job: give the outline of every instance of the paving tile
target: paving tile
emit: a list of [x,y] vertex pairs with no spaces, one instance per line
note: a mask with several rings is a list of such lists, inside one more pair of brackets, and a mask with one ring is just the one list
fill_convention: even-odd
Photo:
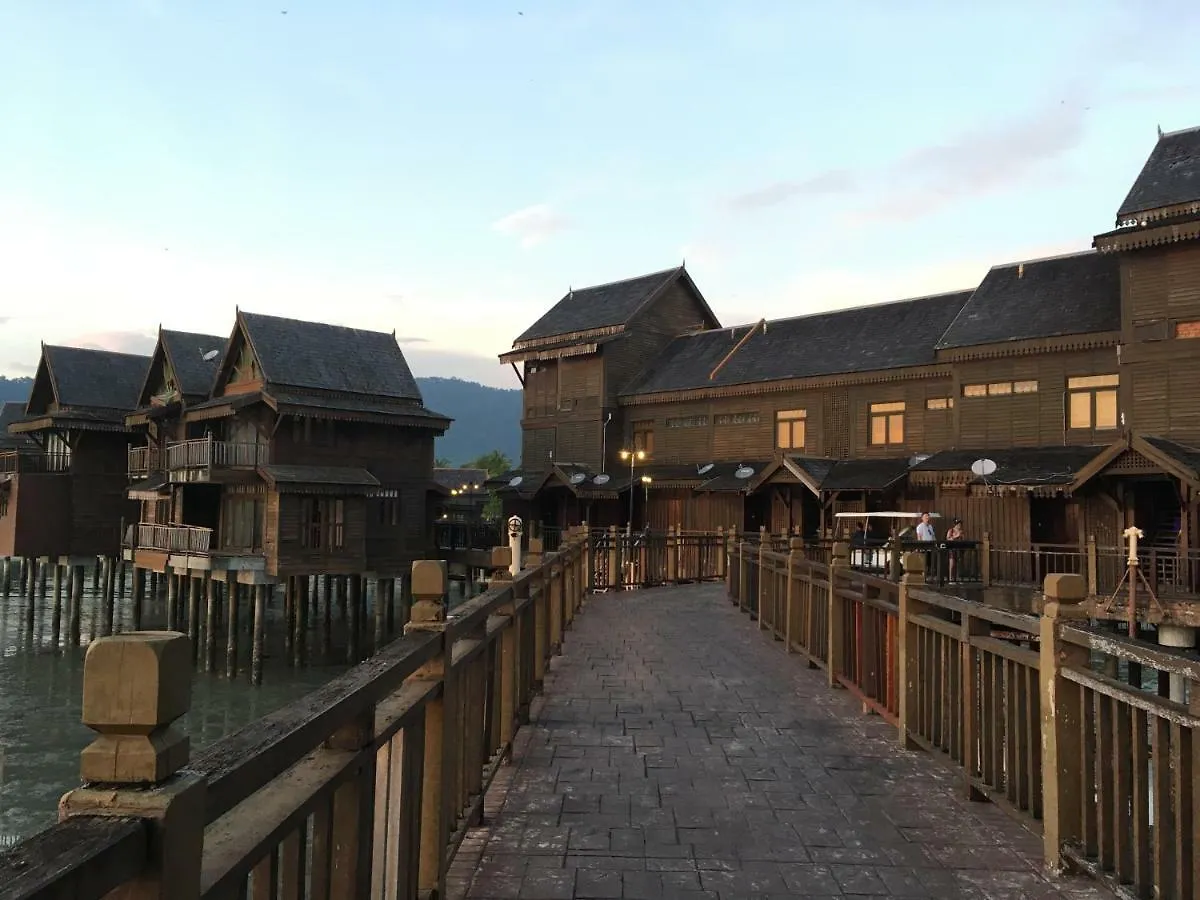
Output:
[[698,585],[593,596],[568,633],[562,656],[553,660],[531,721],[518,735],[511,765],[503,767],[486,801],[487,826],[472,830],[453,872],[450,896],[520,900],[692,898],[696,900],[791,897],[989,898],[1111,898],[1106,889],[1083,879],[1052,880],[1040,867],[1040,838],[998,808],[965,798],[960,774],[923,753],[901,750],[893,727],[862,710],[846,692],[829,690],[823,674],[786,653],[725,599],[722,585]]

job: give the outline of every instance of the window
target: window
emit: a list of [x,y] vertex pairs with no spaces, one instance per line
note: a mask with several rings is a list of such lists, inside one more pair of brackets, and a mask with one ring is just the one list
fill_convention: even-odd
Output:
[[263,514],[265,506],[263,498],[255,496],[229,496],[222,502],[221,531],[221,545],[223,549],[258,550],[263,547]]
[[686,428],[707,427],[709,423],[707,415],[694,415],[696,416],[675,417],[666,419],[666,428]]
[[632,422],[633,431],[632,436],[634,451],[643,451],[648,457],[654,454],[654,443],[653,420],[644,420]]
[[1111,430],[1118,427],[1117,391],[1120,376],[1115,375],[1081,376],[1068,378],[1068,428],[1075,429]]
[[341,550],[344,545],[344,501],[340,499],[316,498],[303,498],[301,513],[301,544],[305,549],[320,550]]
[[973,398],[988,396],[1007,396],[1015,394],[1025,394],[1038,393],[1038,382],[1034,380],[1023,380],[1021,381],[1007,381],[964,385],[962,391],[964,397]]
[[801,409],[778,411],[776,417],[777,441],[777,447],[781,449],[804,449],[806,442],[806,409]]
[[721,414],[716,416],[714,420],[716,426],[744,425],[758,424],[760,420],[758,412],[740,412],[742,413]]
[[1200,321],[1179,321],[1175,323],[1174,332],[1175,339],[1189,339],[1200,338]]
[[940,398],[929,398],[926,402],[926,408],[929,410],[947,410],[953,408],[953,398],[949,397],[942,397]]
[[395,526],[400,524],[400,508],[398,498],[393,497],[389,497],[379,500],[379,509],[378,524],[385,526]]
[[870,404],[870,443],[874,445],[893,445],[904,444],[904,417],[905,405],[903,401],[895,402]]

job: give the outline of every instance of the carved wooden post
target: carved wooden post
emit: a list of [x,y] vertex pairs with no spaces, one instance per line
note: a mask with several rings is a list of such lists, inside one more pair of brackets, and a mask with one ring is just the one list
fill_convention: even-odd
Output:
[[902,556],[903,571],[898,588],[898,728],[900,742],[907,748],[915,748],[909,737],[911,731],[915,732],[919,727],[916,717],[921,688],[920,679],[920,627],[912,621],[913,617],[928,612],[928,605],[912,596],[912,588],[925,585],[926,557],[924,553],[908,552]]
[[786,571],[784,640],[785,644],[785,653],[793,653],[793,607],[799,595],[799,587],[796,582],[797,563],[802,559],[803,543],[802,538],[794,537],[789,540],[789,547]]
[[1040,621],[1041,740],[1042,744],[1044,860],[1050,869],[1057,872],[1064,868],[1062,849],[1065,844],[1077,842],[1082,838],[1081,817],[1084,796],[1093,788],[1082,783],[1081,751],[1083,714],[1081,689],[1062,675],[1064,669],[1075,667],[1086,668],[1089,654],[1087,649],[1062,640],[1061,629],[1064,620],[1082,618],[1072,608],[1085,598],[1086,584],[1081,576],[1073,574],[1050,574],[1044,581],[1045,606]]
[[[426,702],[423,780],[421,796],[421,817],[419,887],[422,892],[436,892],[437,897],[444,896],[444,857],[454,813],[450,803],[454,776],[445,762],[452,753],[455,732],[453,728],[458,702],[457,694],[453,694],[452,671],[449,657],[453,649],[443,645],[443,652],[419,670],[413,678],[442,679],[443,689],[440,695]],[[410,621],[405,625],[405,634],[428,632],[444,633],[446,625],[446,603],[447,571],[445,561],[419,560],[412,564],[412,588],[413,602]]]
[[[725,580],[727,579],[728,545],[725,529],[718,525],[717,532],[716,547],[717,551],[716,556],[716,569],[715,573],[716,577]],[[703,536],[700,540],[704,540]],[[703,571],[699,574],[704,574]]]
[[81,755],[81,778],[89,785],[66,794],[59,803],[60,820],[78,816],[136,817],[145,821],[150,829],[150,865],[136,880],[119,890],[119,896],[133,900],[188,900],[199,897],[205,814],[205,778],[181,771],[189,761],[189,739],[170,725],[190,709],[191,649],[185,636],[164,632],[143,632],[100,638],[90,646],[86,655],[83,688],[83,722],[99,734]]
[[980,575],[982,586],[987,587],[991,585],[992,577],[991,539],[989,533],[985,532],[982,536],[980,548]]
[[842,613],[842,603],[838,595],[841,573],[849,569],[850,561],[850,547],[848,543],[839,541],[833,544],[829,573],[829,599],[827,661],[826,672],[830,686],[838,686],[837,676],[841,673],[844,646],[844,619]]
[[1099,593],[1098,588],[1098,567],[1097,544],[1095,535],[1089,535],[1086,544],[1086,570],[1087,580],[1086,587],[1088,596],[1095,596]]
[[768,584],[770,576],[766,556],[769,546],[766,540],[765,528],[761,531],[758,549],[758,558],[757,563],[759,571],[756,595],[754,599],[754,608],[751,613],[757,615],[758,629],[763,629],[766,625],[766,613],[765,608]]
[[679,543],[675,526],[668,526],[666,537],[666,582],[672,584],[680,581],[679,560]]
[[617,527],[614,525],[609,527],[608,536],[609,559],[607,585],[610,589],[618,587],[621,583],[620,558]]

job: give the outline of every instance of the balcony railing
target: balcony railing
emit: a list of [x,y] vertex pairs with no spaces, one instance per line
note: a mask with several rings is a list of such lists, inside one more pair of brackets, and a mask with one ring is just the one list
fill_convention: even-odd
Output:
[[203,438],[169,444],[167,448],[167,468],[173,471],[186,469],[251,468],[266,464],[269,458],[269,444],[259,443],[220,441],[209,438]]
[[128,456],[127,473],[132,478],[140,478],[148,476],[150,473],[161,469],[162,455],[158,447],[144,446],[142,447],[129,447]]
[[36,450],[8,450],[0,452],[0,474],[15,474],[21,472],[54,473],[64,473],[70,471],[70,455],[61,453],[47,453]]
[[206,554],[210,551],[213,529],[193,526],[147,523],[138,523],[127,530],[126,543],[143,549],[196,554]]

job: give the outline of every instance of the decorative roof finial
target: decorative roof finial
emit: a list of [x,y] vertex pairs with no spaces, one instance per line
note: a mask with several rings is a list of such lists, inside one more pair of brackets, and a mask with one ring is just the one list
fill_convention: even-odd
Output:
[[1163,129],[1162,131],[1161,125],[1157,125],[1157,136],[1160,141],[1164,135]]

